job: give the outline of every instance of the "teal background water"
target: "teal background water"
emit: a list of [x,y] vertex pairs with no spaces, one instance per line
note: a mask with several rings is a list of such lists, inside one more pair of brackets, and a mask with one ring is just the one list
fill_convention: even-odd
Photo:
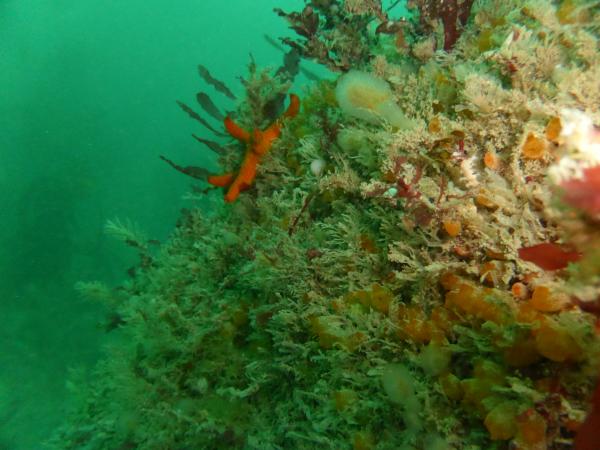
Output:
[[[0,449],[38,449],[64,415],[68,402],[66,383],[69,368],[91,368],[107,335],[101,330],[102,308],[79,298],[72,286],[79,280],[101,280],[113,285],[126,277],[125,271],[136,257],[103,233],[105,221],[117,217],[134,221],[153,238],[166,239],[182,208],[189,205],[181,198],[190,181],[161,162],[157,156],[162,153],[181,163],[214,167],[214,158],[191,139],[190,132],[203,132],[176,107],[176,98],[192,105],[198,89],[206,89],[196,72],[196,64],[203,63],[238,95],[243,93],[236,76],[243,75],[251,52],[260,66],[281,64],[281,54],[267,44],[261,35],[281,36],[287,33],[286,24],[271,11],[274,5],[289,10],[302,6],[302,1],[187,0],[167,1],[123,0],[1,0],[0,5],[0,423]],[[233,108],[233,103],[222,101],[221,106]]]

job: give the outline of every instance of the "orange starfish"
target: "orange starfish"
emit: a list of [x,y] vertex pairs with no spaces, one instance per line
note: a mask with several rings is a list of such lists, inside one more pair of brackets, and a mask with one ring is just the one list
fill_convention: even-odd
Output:
[[242,128],[233,121],[229,116],[224,119],[224,125],[228,133],[233,137],[245,143],[247,147],[243,162],[237,174],[231,173],[209,176],[207,180],[212,185],[228,189],[224,197],[226,202],[232,202],[237,199],[240,193],[250,187],[256,176],[257,167],[262,157],[266,154],[280,134],[283,119],[295,117],[299,111],[300,103],[298,96],[294,94],[290,94],[290,103],[287,109],[280,118],[264,130],[256,129],[250,132]]

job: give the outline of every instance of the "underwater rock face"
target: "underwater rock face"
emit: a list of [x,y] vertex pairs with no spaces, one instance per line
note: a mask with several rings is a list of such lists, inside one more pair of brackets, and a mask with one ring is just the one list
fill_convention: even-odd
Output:
[[[301,12],[286,14],[312,55],[320,44],[337,56],[349,23],[386,24],[360,64],[336,80],[315,82],[302,98],[299,114],[282,123],[280,133],[261,162],[258,176],[231,205],[203,184],[189,196],[212,201],[215,209],[193,208],[183,214],[170,240],[157,253],[136,233],[118,230],[140,254],[142,263],[132,279],[113,291],[91,284],[81,290],[105,298],[119,319],[115,326],[124,339],[111,352],[91,383],[74,383],[83,391],[81,404],[55,438],[57,448],[355,449],[562,450],[597,442],[598,396],[591,402],[599,370],[600,234],[597,211],[596,125],[600,124],[598,27],[600,7],[583,1],[476,1],[468,22],[448,53],[438,41],[435,56],[423,61],[413,52],[424,30],[393,26],[382,7],[361,8],[362,2],[314,1]],[[262,129],[270,120],[262,106],[287,93],[290,84],[252,65],[244,84],[248,93],[235,118],[249,129]],[[235,172],[247,147],[232,140],[219,155],[224,174]],[[570,133],[573,108],[581,111],[582,133]],[[559,168],[561,177],[546,176]]]

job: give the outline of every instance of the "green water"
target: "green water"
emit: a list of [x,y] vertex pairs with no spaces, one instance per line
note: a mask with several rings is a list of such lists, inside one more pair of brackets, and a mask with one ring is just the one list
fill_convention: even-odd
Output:
[[[1,0],[0,9],[0,212],[0,449],[37,449],[63,417],[66,405],[65,384],[68,368],[93,365],[105,335],[98,324],[104,319],[101,306],[80,299],[72,287],[77,281],[99,279],[113,284],[123,279],[136,257],[102,232],[105,221],[116,217],[132,219],[156,239],[165,240],[186,203],[181,198],[190,182],[157,159],[163,153],[185,164],[215,164],[189,136],[194,127],[175,105],[176,98],[191,103],[200,83],[195,64],[204,63],[237,93],[243,92],[235,77],[243,74],[251,52],[260,65],[279,64],[281,55],[264,41],[262,34],[284,35],[286,25],[270,12],[276,1],[260,1],[260,10],[250,1],[179,1]],[[288,1],[290,8],[300,2]]]

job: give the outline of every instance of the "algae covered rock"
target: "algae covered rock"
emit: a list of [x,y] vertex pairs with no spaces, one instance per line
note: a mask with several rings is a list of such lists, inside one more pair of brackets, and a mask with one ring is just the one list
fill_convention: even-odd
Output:
[[[81,401],[54,439],[57,448],[274,449],[563,449],[572,447],[577,428],[584,422],[598,373],[597,300],[600,296],[600,234],[594,204],[598,140],[597,79],[600,8],[590,2],[511,1],[474,1],[468,20],[454,24],[451,46],[432,33],[428,58],[419,50],[425,34],[443,31],[443,11],[436,2],[415,2],[430,21],[426,24],[416,15],[397,22],[378,2],[312,2],[300,13],[282,13],[303,41],[286,43],[342,72],[335,83],[320,82],[310,85],[297,116],[277,123],[280,132],[257,165],[252,182],[229,205],[203,183],[188,196],[199,203],[183,214],[169,241],[156,252],[142,241],[135,246],[143,260],[134,277],[117,289],[119,301],[110,303],[119,320],[113,345],[90,382],[72,382]],[[255,71],[245,83],[247,94],[238,111],[239,122],[262,131],[272,118],[258,114],[250,105],[263,105],[290,87],[278,75]],[[227,174],[253,149],[249,140],[229,143],[219,162]],[[353,67],[347,41],[350,24],[361,24],[360,58]],[[585,92],[566,83],[568,77],[586,84]]]

